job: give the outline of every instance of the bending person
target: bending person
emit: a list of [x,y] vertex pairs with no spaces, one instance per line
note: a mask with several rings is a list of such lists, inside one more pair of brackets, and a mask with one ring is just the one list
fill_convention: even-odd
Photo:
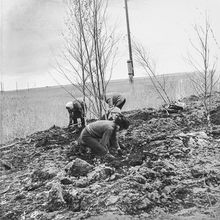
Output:
[[81,125],[84,126],[85,126],[85,122],[86,108],[86,104],[80,99],[76,99],[76,100],[68,102],[66,105],[66,109],[68,110],[69,116],[69,122],[68,127],[70,127],[73,123],[74,125],[78,124],[77,119],[79,118],[81,121]]
[[107,103],[109,107],[109,108],[116,107],[120,109],[121,110],[125,103],[126,102],[126,98],[123,96],[119,94],[115,94],[113,95],[107,95],[105,99],[105,100]]
[[124,116],[120,115],[113,120],[114,121],[105,120],[101,120],[88,124],[83,130],[79,138],[79,143],[90,148],[93,153],[100,156],[105,156],[110,159],[114,159],[114,155],[113,157],[109,152],[109,147],[114,147],[118,150],[120,150],[120,147],[118,142],[117,133],[119,130],[126,129],[128,128],[130,123],[129,122]]
[[120,115],[121,115],[121,109],[120,109],[117,107],[111,107],[113,108],[109,108],[106,115],[104,114],[101,119],[103,120],[107,120],[105,119],[109,120],[113,120]]

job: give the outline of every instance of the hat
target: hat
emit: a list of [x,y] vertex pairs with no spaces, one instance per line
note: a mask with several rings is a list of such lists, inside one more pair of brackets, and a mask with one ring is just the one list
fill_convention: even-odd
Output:
[[71,109],[73,109],[73,102],[71,101],[66,104],[66,108]]

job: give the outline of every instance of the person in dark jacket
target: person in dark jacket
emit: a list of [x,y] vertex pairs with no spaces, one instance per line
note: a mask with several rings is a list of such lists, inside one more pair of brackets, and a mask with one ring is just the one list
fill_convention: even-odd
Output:
[[114,156],[109,153],[109,147],[111,147],[116,148],[119,152],[120,148],[118,141],[117,134],[118,130],[126,129],[128,128],[130,123],[129,122],[123,115],[118,115],[113,121],[105,120],[99,120],[95,122],[93,122],[87,125],[82,131],[79,138],[79,144],[89,147],[94,154],[101,156],[105,156],[109,158],[110,159],[114,159]]
[[109,107],[110,108],[117,107],[121,110],[124,105],[126,101],[126,98],[119,94],[114,94],[112,95],[108,95],[105,97],[105,101],[106,101]]
[[78,124],[77,120],[78,118],[81,119],[81,124],[84,128],[85,124],[85,120],[86,108],[86,104],[80,99],[76,99],[76,100],[68,102],[66,105],[66,109],[68,110],[69,116],[69,122],[68,127],[70,127],[73,123],[74,125]]

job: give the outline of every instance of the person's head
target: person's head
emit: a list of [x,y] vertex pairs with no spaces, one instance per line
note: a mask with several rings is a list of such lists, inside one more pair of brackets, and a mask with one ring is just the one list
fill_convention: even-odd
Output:
[[118,107],[114,107],[109,109],[108,120],[115,120],[120,114],[121,116],[121,111]]
[[129,127],[130,123],[126,118],[124,118],[126,117],[121,114],[117,115],[117,116],[114,120],[115,124],[120,127],[119,130],[127,129]]
[[73,110],[73,102],[69,101],[71,102],[69,102],[66,104],[66,108],[69,112]]

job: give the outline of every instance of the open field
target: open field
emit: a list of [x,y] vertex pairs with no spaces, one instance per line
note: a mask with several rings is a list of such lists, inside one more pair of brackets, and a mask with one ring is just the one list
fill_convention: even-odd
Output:
[[[68,114],[65,108],[65,103],[71,100],[71,96],[61,87],[46,87],[44,88],[39,88],[27,90],[5,92],[1,93],[1,130],[0,134],[1,144],[9,141],[14,138],[23,137],[37,131],[46,129],[54,125],[61,126],[66,126],[68,123]],[[149,79],[145,78],[135,78],[132,86],[127,79],[110,81],[108,91],[109,93],[118,92],[122,94],[126,97],[127,101],[123,109],[124,110],[129,110],[147,107],[157,107],[163,103],[161,99],[155,91]],[[193,89],[189,82],[189,78],[185,74],[181,74],[167,75],[165,80],[170,97],[174,100],[193,94]],[[81,96],[75,91],[71,91],[73,88],[67,84],[66,88],[76,96]]]

